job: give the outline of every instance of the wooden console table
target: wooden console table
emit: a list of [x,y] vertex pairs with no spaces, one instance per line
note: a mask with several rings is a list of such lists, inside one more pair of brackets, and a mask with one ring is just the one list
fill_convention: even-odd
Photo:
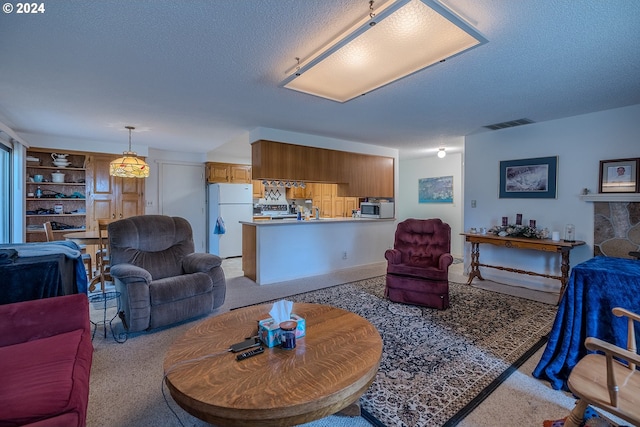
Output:
[[[584,241],[567,242],[562,240],[558,241],[554,241],[550,239],[537,239],[518,237],[503,237],[491,234],[483,234],[461,233],[465,238],[466,241],[472,243],[471,258],[471,269],[467,284],[471,284],[475,277],[484,280],[480,272],[479,267],[484,267],[493,268],[506,271],[555,279],[561,281],[561,288],[558,303],[560,300],[565,290],[569,275],[570,266],[569,259],[569,253],[574,247],[584,245]],[[561,254],[561,275],[557,276],[499,266],[485,264],[479,263],[479,244],[486,243],[507,248],[526,249],[548,252],[552,252]]]

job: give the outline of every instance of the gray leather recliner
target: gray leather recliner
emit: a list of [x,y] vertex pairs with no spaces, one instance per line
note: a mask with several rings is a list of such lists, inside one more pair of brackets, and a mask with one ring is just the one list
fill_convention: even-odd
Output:
[[109,224],[108,228],[111,272],[116,288],[121,294],[121,316],[129,332],[158,328],[195,317],[207,314],[224,303],[226,291],[226,284],[220,257],[206,253],[195,253],[191,226],[184,218],[159,215],[142,215],[119,220]]

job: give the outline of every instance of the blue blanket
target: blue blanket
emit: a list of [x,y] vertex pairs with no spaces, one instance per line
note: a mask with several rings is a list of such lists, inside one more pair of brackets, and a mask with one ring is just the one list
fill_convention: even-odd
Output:
[[68,258],[74,260],[75,275],[76,282],[79,293],[88,293],[88,283],[87,274],[81,256],[80,248],[73,241],[55,241],[53,242],[14,244],[1,244],[0,249],[4,249],[6,254],[11,250],[16,251],[19,258],[25,258],[43,256],[55,254],[63,254]]
[[[534,377],[550,381],[552,388],[568,390],[566,382],[571,371],[578,361],[588,353],[583,343],[587,337],[596,337],[623,348],[627,347],[627,319],[614,316],[611,311],[613,307],[621,307],[640,314],[640,261],[636,260],[599,256],[577,265],[573,268],[564,294],[559,305],[554,324],[545,350],[533,373]],[[640,343],[640,328],[636,327],[636,340]]]

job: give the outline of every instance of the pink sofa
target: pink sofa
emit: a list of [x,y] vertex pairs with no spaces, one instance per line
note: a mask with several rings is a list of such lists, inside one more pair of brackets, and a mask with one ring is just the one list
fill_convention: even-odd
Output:
[[93,350],[89,317],[88,299],[84,293],[65,296],[54,297],[0,305],[0,421],[0,426],[85,426],[89,392],[89,381]]

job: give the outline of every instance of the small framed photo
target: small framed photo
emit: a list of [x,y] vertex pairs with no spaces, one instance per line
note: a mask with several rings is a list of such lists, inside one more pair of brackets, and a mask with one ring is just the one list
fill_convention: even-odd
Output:
[[635,158],[625,159],[606,160],[600,161],[599,182],[599,193],[633,193],[638,192],[638,164],[640,159]]

